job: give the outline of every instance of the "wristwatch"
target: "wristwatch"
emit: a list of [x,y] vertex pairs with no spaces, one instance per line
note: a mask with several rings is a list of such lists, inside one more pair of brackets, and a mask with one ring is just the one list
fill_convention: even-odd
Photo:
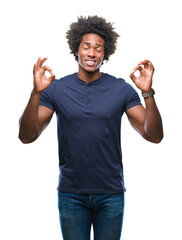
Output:
[[155,93],[154,89],[150,89],[153,90],[149,93],[142,93],[142,95],[145,99],[146,98],[153,96]]

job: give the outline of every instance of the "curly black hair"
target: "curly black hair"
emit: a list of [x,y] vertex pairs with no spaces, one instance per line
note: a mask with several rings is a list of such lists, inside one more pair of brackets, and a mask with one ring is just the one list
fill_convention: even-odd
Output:
[[67,31],[66,36],[67,41],[72,54],[74,54],[76,60],[78,61],[78,57],[76,54],[78,51],[79,46],[82,40],[83,35],[90,33],[94,33],[97,34],[104,39],[104,60],[109,60],[109,57],[115,52],[116,48],[117,39],[120,35],[114,31],[113,24],[108,22],[106,22],[105,18],[96,16],[92,16],[84,17],[80,16],[82,17],[78,17],[78,21],[74,22],[70,25],[70,29]]

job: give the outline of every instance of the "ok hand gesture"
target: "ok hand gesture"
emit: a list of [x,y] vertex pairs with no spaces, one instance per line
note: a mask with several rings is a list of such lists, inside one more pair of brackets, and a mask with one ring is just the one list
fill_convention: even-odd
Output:
[[[149,60],[146,60],[139,62],[135,68],[133,70],[130,75],[130,77],[138,88],[143,92],[150,92],[151,90],[152,83],[152,79],[154,71],[154,67],[150,61]],[[137,70],[139,70],[140,74],[137,78],[135,75],[134,75]],[[142,64],[143,66],[143,67],[141,66]]]
[[[54,73],[53,73],[51,68],[47,66],[43,66],[43,64],[47,59],[47,57],[42,59],[39,57],[37,62],[34,65],[33,71],[34,77],[34,89],[37,93],[41,93],[43,91],[47,88],[48,88],[51,83],[52,83],[55,78],[55,77]],[[49,77],[45,76],[45,72],[47,71],[52,75]]]

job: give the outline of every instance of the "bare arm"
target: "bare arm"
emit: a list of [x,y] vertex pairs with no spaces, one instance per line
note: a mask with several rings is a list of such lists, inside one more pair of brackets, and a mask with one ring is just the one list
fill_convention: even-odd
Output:
[[[47,66],[42,66],[45,61],[48,58],[42,58],[44,59],[39,58],[37,62],[34,66],[34,88],[31,94],[31,96],[26,108],[21,118],[20,117],[19,138],[23,143],[30,143],[36,140],[45,128],[49,123],[52,117],[53,113],[54,112],[50,109],[42,106],[39,106],[40,97],[43,90],[44,90],[51,84],[55,77],[55,76],[52,72],[51,68]],[[48,71],[51,75],[49,78],[45,76],[45,71]]]
[[159,143],[162,140],[163,136],[163,130],[161,117],[153,97],[151,97],[146,100],[146,110],[143,106],[139,105],[129,109],[126,113],[129,120],[131,124],[134,128],[136,130],[140,133],[142,137],[148,141],[155,143]]
[[[141,106],[136,106],[128,110],[127,111],[126,113],[131,124],[146,140],[151,142],[158,143],[162,140],[163,136],[163,131],[162,120],[158,109],[153,96],[152,97],[146,98],[145,99],[145,104],[146,108],[140,105]],[[135,84],[142,92],[147,93],[151,92],[152,80],[154,69],[154,68],[151,62],[147,60],[140,62],[133,70],[130,76]],[[139,77],[135,77],[134,73],[136,71],[138,70],[140,71],[140,75]],[[141,67],[141,65],[144,65],[144,68]]]

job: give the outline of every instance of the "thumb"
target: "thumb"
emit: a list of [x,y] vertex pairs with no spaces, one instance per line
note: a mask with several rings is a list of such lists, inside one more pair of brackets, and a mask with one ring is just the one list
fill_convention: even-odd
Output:
[[49,81],[51,81],[52,82],[55,78],[55,74],[52,72],[51,71],[51,76],[49,77]]

